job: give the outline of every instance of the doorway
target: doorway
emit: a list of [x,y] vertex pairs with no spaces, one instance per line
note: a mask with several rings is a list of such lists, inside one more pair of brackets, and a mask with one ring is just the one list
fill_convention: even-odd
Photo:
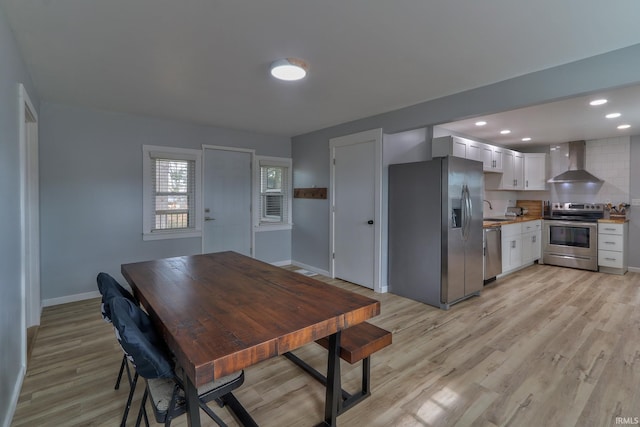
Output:
[[332,276],[346,280],[375,290],[380,292],[381,260],[381,229],[382,147],[382,128],[330,139],[331,165],[331,213],[330,240],[331,252],[330,256]]
[[254,241],[252,225],[252,166],[254,154],[253,150],[240,149],[210,146],[203,146],[204,155],[203,168],[203,197],[204,217],[202,245],[202,253],[208,253],[224,251],[234,251],[249,256],[253,256]]
[[37,113],[23,85],[19,85],[19,103],[20,125],[19,133],[20,149],[21,215],[21,254],[22,286],[25,304],[24,311],[24,329],[40,324],[41,305],[40,284],[40,249],[39,218],[38,125]]

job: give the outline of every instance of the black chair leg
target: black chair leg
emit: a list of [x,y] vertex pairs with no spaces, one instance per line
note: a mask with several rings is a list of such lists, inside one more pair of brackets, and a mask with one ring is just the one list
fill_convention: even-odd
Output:
[[149,424],[146,412],[145,406],[148,395],[148,390],[145,386],[145,391],[142,399],[140,408],[136,422],[135,427],[139,427],[143,416],[144,415],[146,426],[149,427]]
[[130,408],[138,378],[138,373],[136,372],[134,376],[132,381],[130,390],[125,409],[121,423],[121,427],[125,427],[126,426],[126,422]]
[[114,389],[118,390],[120,386],[120,384],[125,367],[127,364],[126,360],[126,356],[123,355],[123,357],[119,372],[116,383]]

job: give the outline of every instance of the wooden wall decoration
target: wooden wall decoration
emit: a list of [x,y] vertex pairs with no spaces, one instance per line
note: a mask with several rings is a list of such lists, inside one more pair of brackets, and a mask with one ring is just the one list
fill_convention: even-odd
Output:
[[294,198],[320,199],[327,199],[327,188],[294,188]]

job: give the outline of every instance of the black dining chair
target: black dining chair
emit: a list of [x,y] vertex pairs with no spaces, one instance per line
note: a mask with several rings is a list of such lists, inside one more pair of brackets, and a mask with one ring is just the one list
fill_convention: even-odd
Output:
[[[174,418],[187,412],[183,381],[175,370],[173,360],[164,342],[156,332],[149,316],[133,302],[123,297],[111,298],[109,303],[116,335],[124,352],[135,367],[136,374],[146,379],[146,386],[136,424],[138,427],[143,417],[148,426],[148,421],[145,408],[147,397],[151,401],[156,421],[168,427]],[[244,381],[244,371],[239,371],[198,388],[199,406],[220,426],[226,426],[222,419],[207,406],[207,402],[214,400],[222,407],[226,401],[236,416],[249,421],[248,425],[256,425],[231,392],[242,385]]]
[[[105,322],[112,323],[112,316],[109,303],[109,300],[115,297],[122,297],[136,304],[137,302],[133,295],[118,283],[113,277],[106,273],[100,272],[96,278],[98,288],[102,296],[101,307],[101,313]],[[114,389],[119,389],[123,373],[126,372],[130,388],[124,413],[122,418],[121,425],[125,425],[130,408],[138,378],[137,374],[132,375],[128,364],[126,355],[123,355],[116,383]]]

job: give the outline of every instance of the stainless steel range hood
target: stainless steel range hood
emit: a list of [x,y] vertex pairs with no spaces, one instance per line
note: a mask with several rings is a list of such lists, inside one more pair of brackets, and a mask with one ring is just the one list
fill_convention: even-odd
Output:
[[568,143],[569,153],[569,163],[568,170],[547,181],[550,183],[602,183],[603,181],[585,170],[586,145],[586,141],[573,141]]

